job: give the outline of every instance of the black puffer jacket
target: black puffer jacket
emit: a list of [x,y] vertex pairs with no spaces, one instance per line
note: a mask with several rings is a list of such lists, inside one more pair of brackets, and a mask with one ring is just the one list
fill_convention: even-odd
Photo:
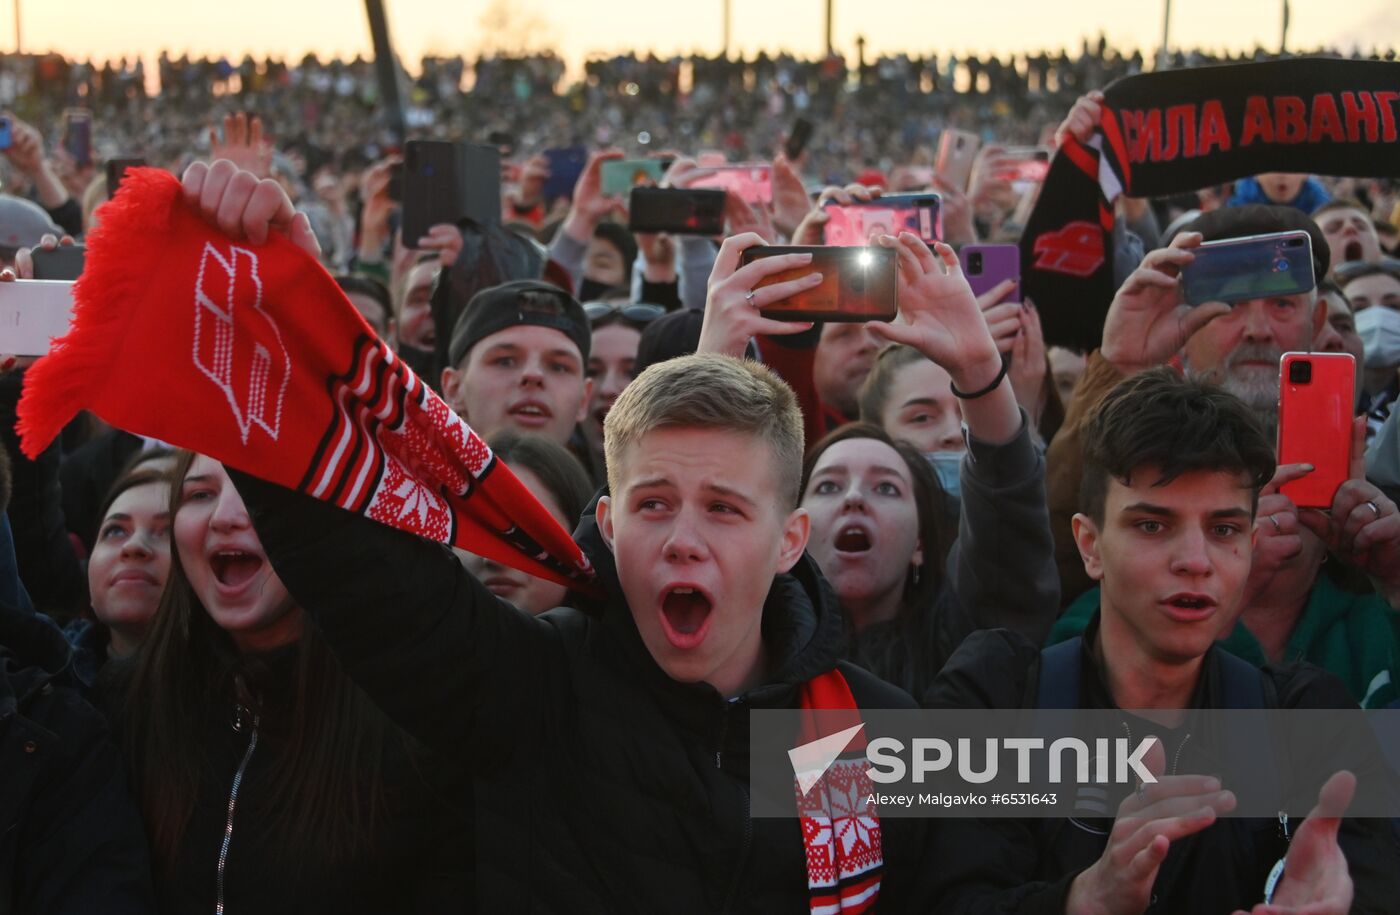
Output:
[[[479,902],[482,911],[695,912],[807,912],[805,853],[797,821],[749,817],[748,748],[750,708],[795,708],[799,684],[839,665],[861,708],[913,707],[908,695],[841,661],[842,625],[833,593],[809,558],[775,581],[765,608],[763,626],[772,672],[765,684],[730,702],[708,685],[679,683],[668,678],[647,652],[621,595],[612,560],[587,512],[576,537],[594,564],[609,598],[597,617],[567,608],[530,618],[497,598],[466,573],[447,549],[283,489],[233,473],[267,553],[291,593],[314,618],[351,677],[403,728],[472,771],[477,780]],[[880,911],[923,910],[919,882],[928,878],[925,821],[884,819],[885,870]]]
[[155,910],[144,830],[116,747],[110,740],[105,719],[82,696],[72,670],[70,649],[61,631],[39,617],[0,605],[0,913],[149,913]]
[[[933,841],[939,863],[936,911],[950,913],[1062,915],[1073,878],[1100,858],[1112,820],[1090,819],[1030,820],[969,818],[942,822]],[[1263,888],[1271,867],[1288,849],[1275,824],[1240,818],[1225,818],[1198,833],[1173,842],[1154,885],[1150,915],[1231,913],[1263,902]],[[929,708],[1034,708],[1040,661],[1040,647],[1009,631],[974,632],[955,653],[923,700]],[[1392,913],[1400,896],[1400,851],[1385,821],[1344,819],[1339,838],[1356,889],[1352,913]],[[1356,707],[1342,681],[1311,664],[1266,670],[1279,708],[1320,709]],[[1088,646],[1097,629],[1097,619],[1087,632],[1080,665],[1081,708],[1116,709]],[[1221,708],[1223,687],[1218,647],[1207,655],[1192,707]],[[1181,772],[1210,771],[1193,769],[1191,752],[1178,753],[1171,738],[1159,731]],[[1316,749],[1324,758],[1328,748],[1324,743]]]

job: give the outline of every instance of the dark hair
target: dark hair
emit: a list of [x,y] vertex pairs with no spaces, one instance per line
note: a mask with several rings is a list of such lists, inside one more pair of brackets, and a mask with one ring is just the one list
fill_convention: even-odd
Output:
[[488,443],[498,458],[513,469],[525,469],[534,474],[558,502],[570,524],[576,525],[594,495],[594,488],[585,470],[572,453],[552,440],[536,435],[509,430],[491,436]]
[[911,476],[919,537],[924,559],[917,583],[907,574],[899,609],[893,624],[872,626],[860,633],[850,632],[851,659],[880,677],[917,696],[937,673],[942,659],[927,658],[926,646],[933,644],[933,605],[942,586],[945,563],[955,537],[950,506],[929,461],[910,443],[892,438],[882,427],[870,422],[850,422],[832,431],[809,448],[803,462],[800,493],[804,495],[813,471],[824,452],[837,443],[855,439],[872,439],[888,445],[900,455]]
[[862,422],[883,426],[883,413],[898,375],[906,366],[927,361],[927,357],[917,349],[903,344],[889,344],[880,350],[873,366],[862,385],[857,396],[859,417]]
[[638,252],[638,245],[632,233],[625,227],[618,223],[603,221],[596,226],[593,233],[593,237],[605,242],[617,250],[622,261],[625,276],[630,276],[632,268]]
[[[240,656],[227,633],[216,625],[198,599],[182,567],[177,550],[172,551],[169,577],[150,630],[130,669],[121,714],[124,749],[159,871],[172,867],[213,750],[208,744],[210,708],[233,710],[235,701],[289,710],[286,738],[268,784],[269,832],[284,854],[313,854],[335,861],[368,843],[382,799],[381,765],[385,740],[393,728],[368,698],[351,682],[313,625],[307,625],[295,648],[296,658],[288,694],[257,696],[260,683],[269,679],[263,659]],[[181,504],[182,485],[196,454],[181,451],[171,478],[171,512],[174,517]]]
[[1080,510],[1102,526],[1110,477],[1128,485],[1134,473],[1150,467],[1160,475],[1155,485],[1166,485],[1183,474],[1201,471],[1247,474],[1254,496],[1252,511],[1259,490],[1273,476],[1276,457],[1258,419],[1240,399],[1212,384],[1186,379],[1170,368],[1163,367],[1136,375],[1115,387],[1099,405],[1086,424],[1083,439],[1083,474],[1080,498]]

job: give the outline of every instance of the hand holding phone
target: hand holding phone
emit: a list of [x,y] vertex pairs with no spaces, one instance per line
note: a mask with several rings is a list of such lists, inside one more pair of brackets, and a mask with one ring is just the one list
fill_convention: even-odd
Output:
[[942,183],[958,191],[967,191],[973,167],[981,141],[976,134],[948,127],[942,132],[935,166],[932,174]]
[[900,315],[905,323],[872,323],[869,328],[885,340],[914,347],[949,372],[955,384],[965,391],[976,391],[992,380],[990,376],[1001,366],[1001,357],[952,248],[938,241],[932,249],[908,232],[898,238],[883,237],[878,240],[884,248],[897,253],[899,261],[898,297]]
[[1316,287],[1310,237],[1305,231],[1289,231],[1207,242],[1195,249],[1193,260],[1181,270],[1182,297],[1187,304],[1198,305],[1207,302],[1235,302],[1305,293]]
[[1315,469],[1301,478],[1284,483],[1278,490],[1300,507],[1330,509],[1338,491],[1351,475],[1353,410],[1355,402],[1355,359],[1348,353],[1285,353],[1281,360],[1280,379],[1278,447],[1278,464],[1309,464]]
[[723,234],[727,194],[723,191],[679,188],[634,187],[631,192],[628,205],[629,229],[634,232],[714,236]]
[[[898,314],[898,286],[895,251],[880,247],[836,247],[754,246],[743,251],[741,262],[747,265],[766,258],[806,256],[801,266],[769,273],[758,281],[754,291],[779,286],[786,294],[773,301],[754,299],[762,317],[788,321],[862,322],[876,320],[893,320]],[[787,286],[811,275],[814,270],[821,277],[804,288]]]
[[31,250],[30,255],[34,280],[76,281],[83,271],[85,261],[85,245],[63,244],[56,247],[38,247]]
[[828,217],[825,227],[825,242],[831,245],[862,245],[881,235],[895,235],[905,231],[912,232],[926,242],[937,240],[941,205],[940,197],[935,194],[896,194],[880,196],[868,201],[856,201],[843,205],[826,202]]
[[[742,357],[750,339],[756,336],[791,334],[810,329],[810,323],[778,320],[763,315],[762,311],[789,297],[813,288],[823,282],[823,278],[813,266],[811,252],[806,250],[775,254],[767,257],[747,256],[763,247],[763,238],[751,232],[725,238],[716,257],[707,286],[707,294],[698,352]],[[790,277],[782,282],[770,282],[771,278],[784,273]]]

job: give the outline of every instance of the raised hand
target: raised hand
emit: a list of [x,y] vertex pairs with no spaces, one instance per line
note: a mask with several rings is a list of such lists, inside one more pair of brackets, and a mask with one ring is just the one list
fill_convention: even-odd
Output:
[[215,128],[210,128],[209,136],[211,161],[222,159],[228,160],[260,179],[270,177],[273,151],[272,144],[264,138],[262,121],[256,115],[250,119],[244,112],[224,116],[222,140]]
[[1298,521],[1322,539],[1331,551],[1371,576],[1379,590],[1394,607],[1400,604],[1400,508],[1365,477],[1365,416],[1353,420],[1351,451],[1350,479],[1339,488],[1328,512],[1306,508],[1297,514]]
[[1057,128],[1054,135],[1056,147],[1062,146],[1067,138],[1073,138],[1082,143],[1088,143],[1095,131],[1101,125],[1104,96],[1101,91],[1093,90],[1078,99],[1063,122]]
[[758,234],[746,233],[725,239],[718,253],[710,276],[698,352],[742,356],[748,340],[754,336],[792,334],[811,329],[811,323],[780,321],[761,317],[760,309],[820,284],[823,275],[815,273],[760,288],[756,285],[766,277],[810,264],[811,254],[801,253],[762,258],[740,268],[740,255],[748,248],[766,243]]
[[1120,803],[1107,846],[1098,860],[1074,879],[1065,904],[1066,915],[1139,915],[1146,910],[1158,872],[1172,842],[1198,832],[1214,823],[1218,815],[1234,808],[1236,800],[1231,792],[1222,790],[1217,778],[1202,776],[1165,776],[1165,754],[1160,740],[1144,756],[1144,763],[1158,780]]
[[1356,788],[1356,777],[1345,770],[1334,774],[1320,790],[1318,802],[1294,835],[1285,858],[1284,872],[1270,903],[1257,905],[1248,915],[1346,915],[1351,906],[1354,890],[1346,858],[1337,841],[1343,815],[1350,804]]
[[1102,356],[1123,374],[1130,375],[1165,363],[1181,349],[1192,334],[1216,318],[1230,313],[1230,306],[1220,302],[1207,302],[1193,307],[1180,302],[1180,270],[1194,259],[1192,249],[1200,245],[1202,238],[1199,232],[1180,233],[1168,247],[1152,251],[1120,287],[1111,304],[1105,320],[1101,349]]
[[794,239],[793,244],[808,244],[796,240],[797,228],[811,208],[810,201],[802,180],[796,169],[785,156],[780,154],[773,162],[772,175],[772,222],[779,231],[789,238]]
[[320,257],[320,247],[305,214],[297,212],[282,185],[270,178],[261,179],[226,159],[211,163],[195,162],[187,168],[181,183],[185,201],[197,210],[206,221],[234,240],[247,240],[256,245],[265,242],[273,230],[283,232],[296,244],[314,257]]
[[572,238],[586,245],[598,223],[611,214],[623,212],[625,205],[620,197],[613,195],[605,195],[602,190],[601,167],[603,162],[623,159],[625,154],[619,149],[614,148],[593,153],[590,157],[575,186],[569,213],[561,229]]

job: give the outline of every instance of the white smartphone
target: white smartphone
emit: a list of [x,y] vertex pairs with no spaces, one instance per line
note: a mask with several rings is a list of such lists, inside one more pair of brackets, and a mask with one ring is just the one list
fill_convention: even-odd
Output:
[[73,306],[73,282],[49,280],[18,280],[10,282],[0,282],[0,353],[18,356],[43,356],[49,351],[52,339],[66,334],[71,321]]

